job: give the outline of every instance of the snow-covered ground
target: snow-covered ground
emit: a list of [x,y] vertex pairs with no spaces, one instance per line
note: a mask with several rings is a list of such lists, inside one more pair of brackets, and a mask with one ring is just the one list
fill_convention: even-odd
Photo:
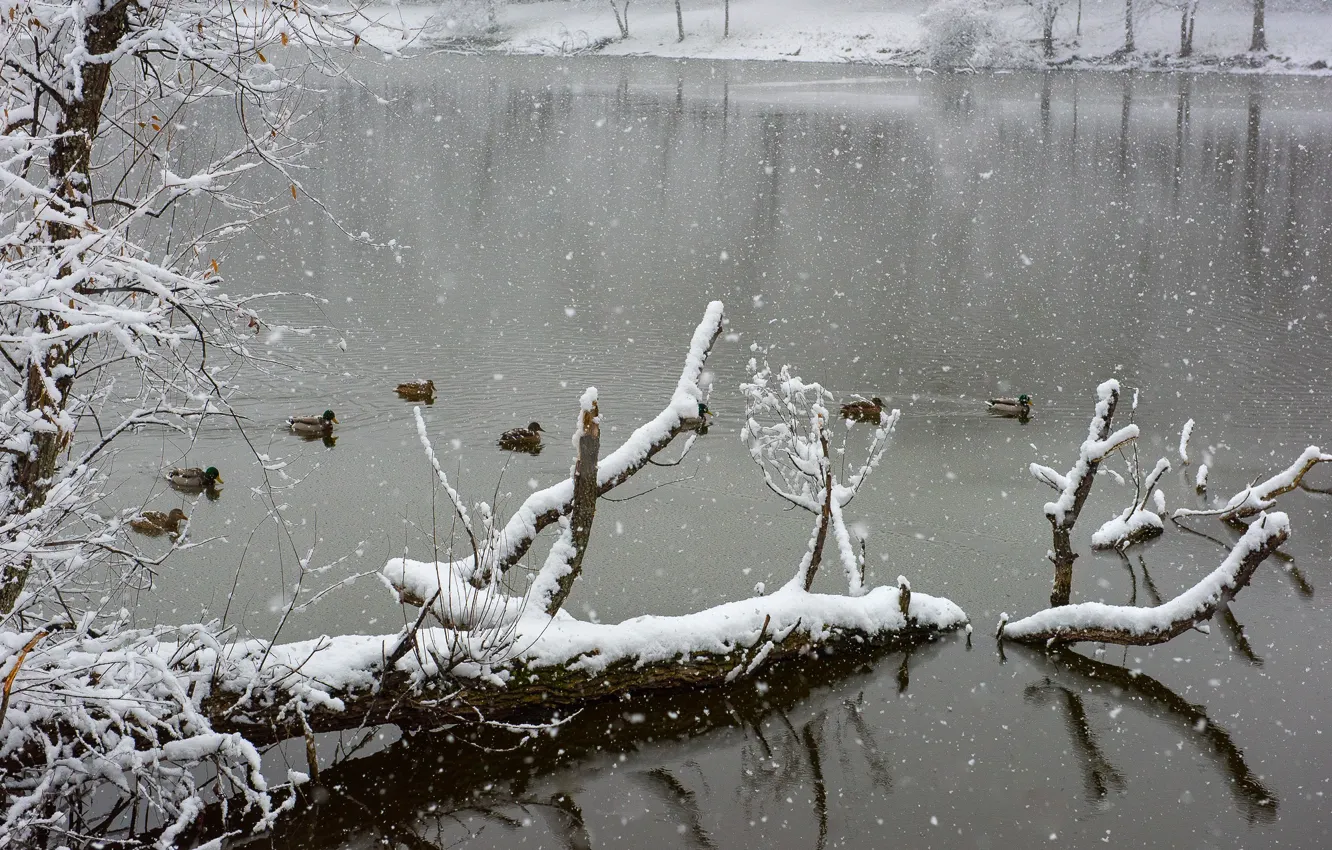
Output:
[[[926,30],[921,17],[930,4],[924,0],[739,0],[730,3],[730,35],[723,38],[723,3],[686,0],[683,4],[685,39],[678,42],[674,4],[669,0],[637,0],[628,7],[630,37],[622,40],[609,0],[565,0],[499,6],[496,29],[486,32],[481,0],[456,0],[444,3],[384,8],[384,18],[410,28],[426,28],[417,45],[492,50],[509,53],[564,55],[586,51],[609,55],[924,65]],[[1201,3],[1196,17],[1193,58],[1178,60],[1180,16],[1173,8],[1139,1],[1135,20],[1136,52],[1126,56],[1117,52],[1124,45],[1124,6],[1120,0],[1083,0],[1079,35],[1077,0],[1064,4],[1055,24],[1056,48],[1053,64],[1072,67],[1217,68],[1247,71],[1325,73],[1332,62],[1332,2],[1313,0],[1298,6],[1269,2],[1266,18],[1268,53],[1248,54],[1252,28],[1252,7],[1245,3]],[[1040,27],[1030,7],[1016,2],[989,7],[993,28],[988,63],[994,67],[1039,67],[1046,64],[1039,50]]]

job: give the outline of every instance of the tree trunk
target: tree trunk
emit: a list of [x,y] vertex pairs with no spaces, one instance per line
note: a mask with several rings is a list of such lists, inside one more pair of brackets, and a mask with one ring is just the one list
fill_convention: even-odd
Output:
[[575,553],[569,562],[570,570],[558,580],[559,588],[552,596],[545,613],[553,617],[559,610],[571,592],[575,581],[581,572],[581,567],[590,537],[598,496],[597,478],[599,447],[598,405],[594,402],[590,411],[582,411],[583,434],[579,437],[578,459],[574,475],[574,488],[573,505],[570,517],[570,526]]
[[629,0],[624,3],[623,10],[616,5],[616,0],[609,0],[621,38],[624,39],[630,38],[627,9],[628,11]]
[[683,24],[682,12],[680,0],[675,0],[675,9],[677,21],[678,37],[677,42],[683,42],[685,35]]
[[[59,424],[74,382],[71,367],[75,348],[64,344],[51,345],[40,358],[28,361],[22,393],[26,410],[33,419],[46,423],[49,427],[31,429],[32,445],[26,454],[13,459],[10,475],[14,515],[22,515],[42,507],[46,501],[59,454],[73,434]],[[91,211],[90,165],[93,145],[99,129],[103,101],[109,88],[112,67],[110,62],[87,62],[80,68],[82,96],[75,100],[71,92],[62,107],[56,138],[48,158],[49,180],[59,195],[73,207]],[[96,58],[110,54],[127,33],[129,0],[123,0],[87,18],[84,35],[87,53]],[[6,563],[0,586],[0,616],[12,611],[26,583],[31,564],[30,556]],[[46,235],[53,245],[78,239],[81,229],[68,223],[53,221],[46,224]],[[59,329],[60,318],[43,312],[33,322],[40,333]],[[62,277],[70,270],[61,269]]]
[[724,0],[724,26],[723,37],[724,39],[729,37],[729,0]]
[[[1050,602],[1051,608],[1070,604],[1073,563],[1078,556],[1071,546],[1071,533],[1093,485],[1100,461],[1089,461],[1083,476],[1079,479],[1074,494],[1073,506],[1066,513],[1061,523],[1052,514],[1048,516],[1052,525],[1053,561],[1055,573]],[[1105,440],[1109,435],[1119,395],[1115,390],[1109,399],[1106,414],[1097,435],[1097,440]]]
[[1053,31],[1057,10],[1052,8],[1045,11],[1043,18],[1043,27],[1042,44],[1044,56],[1048,59],[1053,57],[1054,53]]
[[1265,14],[1265,0],[1254,0],[1254,7],[1252,37],[1250,48],[1250,52],[1258,52],[1267,50],[1264,18]]
[[826,433],[820,426],[820,442],[823,456],[825,497],[820,514],[820,523],[815,536],[810,562],[804,577],[804,590],[808,592],[811,588],[820,563],[829,527],[831,522],[833,490],[832,485],[832,464],[829,455],[829,445]]
[[1133,0],[1125,0],[1125,41],[1123,49],[1124,53],[1133,53],[1136,49],[1134,27],[1134,23]]

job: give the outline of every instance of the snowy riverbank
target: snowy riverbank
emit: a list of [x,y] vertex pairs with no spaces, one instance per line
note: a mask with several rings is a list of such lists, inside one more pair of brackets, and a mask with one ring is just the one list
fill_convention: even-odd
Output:
[[[615,13],[607,0],[567,0],[498,6],[493,28],[488,22],[482,0],[385,8],[381,20],[421,35],[413,41],[416,48],[550,55],[589,53],[616,56],[643,55],[700,59],[835,62],[912,66],[927,65],[931,34],[922,17],[929,5],[923,0],[832,0],[735,0],[730,4],[729,35],[724,37],[724,5],[720,2],[685,2],[681,10],[685,39],[678,41],[675,5],[667,0],[639,0],[628,5],[630,37],[621,39]],[[991,28],[971,65],[998,68],[1073,67],[1212,70],[1245,72],[1328,74],[1332,59],[1332,8],[1325,2],[1269,4],[1266,16],[1268,52],[1251,53],[1252,9],[1247,3],[1201,4],[1196,15],[1193,57],[1179,59],[1180,13],[1164,4],[1140,4],[1134,22],[1136,51],[1124,53],[1124,4],[1115,0],[1073,0],[1060,8],[1054,27],[1055,52],[1048,61],[1040,54],[1040,26],[1032,7],[1020,4],[994,5],[986,14]]]

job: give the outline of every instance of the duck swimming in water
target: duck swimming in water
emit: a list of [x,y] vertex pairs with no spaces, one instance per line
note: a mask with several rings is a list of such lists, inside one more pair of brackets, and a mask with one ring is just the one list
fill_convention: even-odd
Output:
[[1003,397],[987,400],[987,406],[990,412],[998,415],[1025,418],[1030,415],[1032,408],[1032,400],[1028,394],[1022,394],[1015,398]]
[[308,436],[318,436],[331,434],[333,426],[339,422],[331,409],[326,411],[320,416],[291,417],[286,420],[287,424],[292,432]]
[[877,395],[870,400],[859,400],[843,404],[840,409],[842,419],[878,424],[883,413],[884,403]]
[[545,433],[537,421],[533,421],[526,426],[508,430],[501,434],[498,440],[498,444],[502,449],[532,453],[541,449],[541,433]]

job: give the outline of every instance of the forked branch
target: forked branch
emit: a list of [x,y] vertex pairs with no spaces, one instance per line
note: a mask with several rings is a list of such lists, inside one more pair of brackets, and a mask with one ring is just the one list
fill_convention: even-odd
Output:
[[1137,437],[1139,433],[1137,425],[1128,425],[1112,433],[1110,429],[1120,392],[1119,382],[1112,379],[1097,387],[1098,402],[1089,427],[1088,437],[1081,446],[1078,459],[1066,475],[1060,475],[1049,468],[1035,463],[1031,464],[1030,471],[1037,480],[1060,489],[1058,500],[1044,505],[1044,512],[1052,526],[1053,546],[1051,557],[1055,570],[1051,601],[1052,606],[1068,605],[1070,600],[1073,564],[1077,557],[1071,545],[1071,533],[1090,492],[1100,463],[1111,453]]
[[1182,508],[1173,512],[1172,517],[1176,519],[1189,516],[1217,516],[1224,522],[1235,523],[1258,514],[1274,506],[1276,498],[1301,486],[1304,476],[1316,465],[1323,462],[1332,462],[1332,454],[1323,453],[1317,446],[1309,446],[1289,467],[1261,482],[1256,482],[1235,495],[1221,508],[1202,510]]

